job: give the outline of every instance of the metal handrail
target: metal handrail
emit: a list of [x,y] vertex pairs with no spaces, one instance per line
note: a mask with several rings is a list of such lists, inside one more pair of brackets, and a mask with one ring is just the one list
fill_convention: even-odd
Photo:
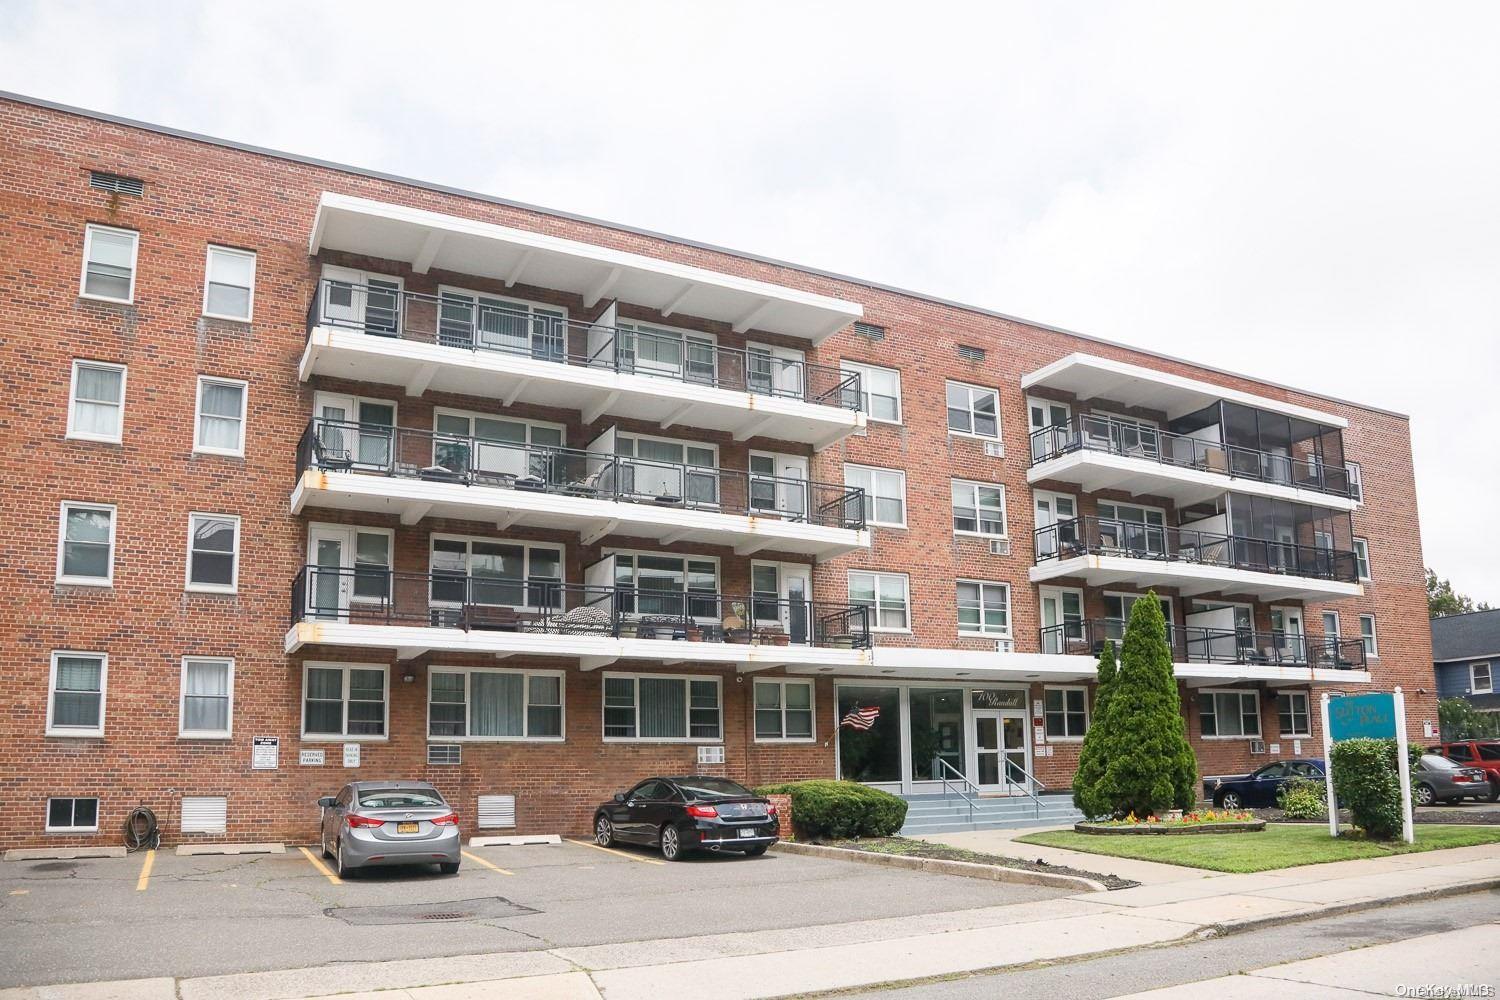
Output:
[[1243,446],[1211,441],[1114,418],[1094,415],[1077,415],[1064,424],[1039,428],[1031,433],[1030,462],[1034,466],[1076,451],[1094,451],[1161,464],[1223,474],[1230,478],[1242,478],[1306,489],[1341,497],[1356,497],[1356,478],[1349,468],[1314,456],[1298,457]]
[[308,311],[309,332],[317,326],[342,327],[373,335],[476,351],[491,351],[558,363],[683,381],[859,411],[862,407],[860,376],[835,367],[758,352],[718,346],[706,335],[687,331],[680,337],[650,332],[635,325],[609,326],[564,318],[560,307],[485,304],[451,295],[434,295],[323,278]]
[[[1023,793],[1032,799],[1034,807],[1034,814],[1038,819],[1040,815],[1040,799],[1038,794],[1032,790],[1032,786],[1045,791],[1046,786],[1023,766],[1013,763],[1002,749],[1001,754],[1003,760],[1002,775],[1007,791],[1013,785],[1019,787]],[[1026,783],[1016,783],[1011,780],[1011,769],[1018,771],[1027,779]]]
[[[1304,666],[1315,669],[1362,670],[1366,664],[1363,639],[1280,630],[1226,629],[1201,626],[1184,626],[1168,623],[1166,637],[1176,662],[1237,664],[1246,665]],[[1097,656],[1106,641],[1122,642],[1128,624],[1125,620],[1109,618],[1097,619],[1089,618],[1039,628],[1039,648],[1046,654]]]
[[[933,761],[954,774],[962,784],[973,788],[976,794],[980,793],[980,788],[949,762],[940,757],[934,756]],[[957,790],[957,794],[967,803],[969,810],[969,821],[971,825],[974,821],[975,803],[974,798],[964,793],[961,786]],[[947,798],[950,782],[947,776],[940,770],[940,779],[943,785],[943,798]]]

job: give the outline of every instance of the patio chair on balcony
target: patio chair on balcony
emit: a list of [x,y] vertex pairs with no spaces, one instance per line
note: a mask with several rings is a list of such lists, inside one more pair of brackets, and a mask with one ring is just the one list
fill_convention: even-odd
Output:
[[418,472],[418,478],[426,481],[463,484],[468,482],[468,477],[466,473],[441,465],[431,465],[421,468]]
[[318,467],[327,471],[348,471],[353,467],[354,463],[352,455],[348,449],[344,448],[337,449],[326,447],[318,437],[314,436],[313,443],[314,461]]

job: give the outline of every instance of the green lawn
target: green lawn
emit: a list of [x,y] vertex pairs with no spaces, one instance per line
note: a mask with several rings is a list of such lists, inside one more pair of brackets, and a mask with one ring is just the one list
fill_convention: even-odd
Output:
[[1312,864],[1500,842],[1500,827],[1420,824],[1415,827],[1416,844],[1368,842],[1347,833],[1337,839],[1330,837],[1325,824],[1269,824],[1264,832],[1225,834],[1148,835],[1089,835],[1069,830],[1042,832],[1016,838],[1017,842],[1236,873],[1256,872]]

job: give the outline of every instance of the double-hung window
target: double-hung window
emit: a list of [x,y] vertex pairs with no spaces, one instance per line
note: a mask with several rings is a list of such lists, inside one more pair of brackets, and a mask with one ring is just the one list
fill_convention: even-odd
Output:
[[244,439],[247,399],[247,382],[236,380],[201,376],[198,380],[198,388],[194,452],[240,457],[244,455]]
[[74,360],[72,367],[69,413],[66,434],[67,438],[118,444],[122,438],[126,375],[125,366],[101,362]]
[[341,664],[309,664],[304,665],[302,738],[307,739],[385,739],[387,731],[388,705],[388,669],[383,665]]
[[57,577],[58,583],[108,586],[112,584],[116,510],[113,505],[64,502],[61,509]]
[[777,680],[757,680],[754,687],[755,703],[755,740],[759,742],[782,741],[810,741],[814,738],[813,707],[813,685],[811,681]]
[[434,604],[455,605],[469,604],[516,608],[551,608],[561,606],[563,549],[556,547],[438,536],[431,540],[431,599]]
[[978,634],[1003,637],[1009,637],[1011,633],[1009,613],[1009,584],[972,581],[957,581],[958,632],[965,634]]
[[1372,615],[1360,615],[1359,619],[1361,636],[1365,654],[1367,658],[1378,658],[1378,643],[1376,631],[1376,618]]
[[1358,579],[1363,582],[1372,580],[1367,539],[1357,537],[1352,540],[1355,555]]
[[901,385],[899,370],[848,361],[840,361],[840,371],[844,376],[859,375],[858,390],[851,386],[845,390],[845,405],[852,405],[856,397],[859,401],[861,410],[872,420],[899,424],[902,420],[901,407]]
[[1324,638],[1336,644],[1340,637],[1340,621],[1338,611],[1324,611],[1322,615]]
[[203,313],[209,317],[249,322],[252,316],[256,261],[256,255],[252,252],[211,245],[207,249]]
[[237,588],[237,582],[240,518],[235,515],[192,513],[189,525],[187,589],[197,591],[234,592]]
[[1278,703],[1279,729],[1281,737],[1311,737],[1309,699],[1307,692],[1279,692],[1277,699]]
[[635,674],[604,674],[603,736],[607,740],[675,741],[716,741],[722,738],[722,715],[719,680],[715,678]]
[[132,301],[136,267],[139,234],[133,231],[91,224],[86,227],[81,293],[84,297],[116,302],[128,303]]
[[953,527],[956,533],[971,534],[1001,538],[1006,535],[1005,494],[1003,485],[957,480],[952,480]]
[[618,609],[621,613],[714,619],[721,617],[718,590],[718,564],[713,560],[647,553],[616,553],[614,557]]
[[851,571],[848,575],[849,603],[854,606],[862,606],[869,609],[869,625],[872,631],[901,631],[910,629],[909,596],[909,582],[906,574]]
[[232,702],[234,662],[231,658],[185,657],[182,664],[179,735],[185,738],[229,738],[232,734]]
[[950,381],[946,385],[946,398],[948,425],[950,433],[989,438],[999,438],[998,394],[996,390]]
[[52,797],[47,800],[47,819],[44,831],[54,833],[70,833],[93,832],[98,831],[98,799],[94,797]]
[[99,653],[61,651],[52,653],[45,735],[91,737],[103,735],[107,665],[107,655]]
[[1206,737],[1261,737],[1258,692],[1224,691],[1217,692],[1201,691],[1198,697],[1201,733]]
[[563,736],[563,674],[551,671],[520,671],[482,668],[464,669],[433,666],[429,672],[429,737],[435,739],[507,740],[560,740]]
[[1470,677],[1470,695],[1493,694],[1492,662],[1476,662],[1469,665]]
[[1049,738],[1062,740],[1079,739],[1085,735],[1088,725],[1087,689],[1080,687],[1049,687],[1044,690],[1044,710],[1046,734]]
[[843,467],[846,487],[863,489],[863,509],[865,521],[870,524],[892,527],[906,527],[905,475],[903,471],[847,464]]

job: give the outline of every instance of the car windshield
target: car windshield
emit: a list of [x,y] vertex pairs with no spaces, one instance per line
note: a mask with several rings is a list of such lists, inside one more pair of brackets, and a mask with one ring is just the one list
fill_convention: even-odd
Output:
[[401,789],[376,789],[360,790],[358,794],[360,807],[376,809],[425,808],[443,807],[445,803],[434,790],[403,788]]
[[1488,745],[1480,744],[1478,748],[1480,759],[1488,761],[1500,761],[1500,745]]
[[1428,754],[1422,756],[1421,760],[1423,768],[1429,770],[1457,770],[1461,769],[1459,765],[1445,758]]
[[737,797],[753,795],[749,790],[730,780],[712,777],[675,778],[676,784],[691,798],[709,798],[731,796]]

